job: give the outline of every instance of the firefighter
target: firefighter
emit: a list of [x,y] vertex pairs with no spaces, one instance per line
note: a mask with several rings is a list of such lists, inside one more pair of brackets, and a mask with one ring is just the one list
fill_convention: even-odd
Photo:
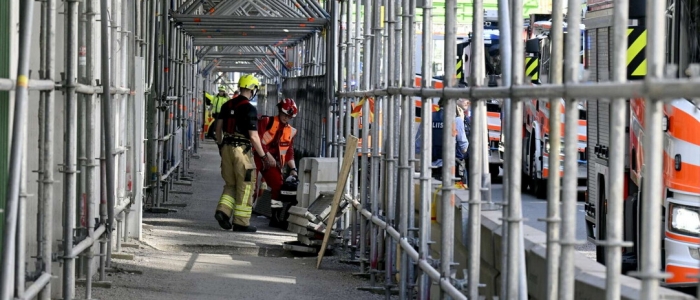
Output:
[[271,189],[271,214],[269,226],[286,229],[286,221],[283,202],[280,196],[280,191],[284,181],[283,174],[283,169],[286,165],[290,170],[289,175],[294,177],[298,176],[294,158],[293,141],[297,131],[288,122],[298,114],[298,108],[294,100],[290,98],[286,98],[277,104],[278,110],[278,115],[274,117],[268,116],[261,116],[258,122],[258,130],[263,148],[266,154],[265,158],[274,158],[274,164],[266,163],[262,158],[256,158],[256,163],[260,172],[268,185]]
[[[224,85],[220,85],[218,89],[218,94],[212,95],[206,92],[204,93],[207,100],[207,105],[212,105],[211,114],[212,112],[212,117],[216,120],[219,113],[222,107],[225,103],[229,101],[229,98]],[[215,127],[217,126],[210,126],[207,135],[208,138],[214,139]]]
[[[263,158],[265,163],[270,164],[275,163],[271,156],[263,149],[257,129],[257,108],[251,104],[249,99],[253,98],[259,86],[259,80],[252,75],[245,75],[240,78],[239,83],[241,94],[236,98],[229,101],[222,106],[216,122],[216,141],[220,146],[222,159],[221,164],[221,175],[226,183],[215,213],[215,218],[221,227],[227,230],[231,229],[242,232],[255,232],[257,228],[249,224],[252,211],[252,199],[256,178],[256,168],[253,155]],[[233,226],[230,220],[233,215]]]

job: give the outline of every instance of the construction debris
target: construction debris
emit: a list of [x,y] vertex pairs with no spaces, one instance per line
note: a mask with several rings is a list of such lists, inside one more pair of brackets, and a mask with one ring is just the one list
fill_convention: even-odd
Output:
[[[291,232],[297,233],[297,241],[293,242],[287,242],[283,245],[284,249],[292,251],[308,253],[318,253],[322,244],[324,235],[329,222],[333,197],[334,192],[324,192],[307,208],[296,206],[290,208],[288,222],[289,222],[288,229]],[[332,224],[336,223],[337,219],[343,215],[349,207],[349,202],[346,198],[342,198],[336,216],[331,220]],[[337,232],[340,228],[336,228],[331,233],[328,245],[327,250],[333,250],[341,241]],[[333,228],[333,224],[329,227]]]

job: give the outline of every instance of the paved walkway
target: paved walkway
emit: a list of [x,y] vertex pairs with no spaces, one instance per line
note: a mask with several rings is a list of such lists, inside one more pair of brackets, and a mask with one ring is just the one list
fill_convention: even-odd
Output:
[[[93,288],[93,299],[161,299],[165,300],[192,299],[384,299],[384,297],[356,289],[368,286],[369,282],[351,275],[359,270],[357,266],[339,263],[337,257],[326,256],[320,270],[315,268],[316,256],[297,257],[292,253],[282,249],[282,242],[296,240],[295,234],[266,226],[267,218],[254,216],[251,223],[259,228],[256,234],[238,233],[221,229],[213,216],[223,185],[220,175],[219,158],[216,147],[212,142],[205,142],[199,152],[201,157],[191,162],[194,180],[191,186],[175,185],[175,190],[190,194],[173,194],[170,203],[187,205],[183,207],[172,207],[178,211],[167,214],[143,214],[143,241],[134,242],[139,248],[123,247],[123,252],[135,255],[133,260],[113,259],[114,268],[122,271],[109,274],[108,280],[112,282],[112,288]],[[84,290],[79,286],[76,291],[76,298],[84,298]]]

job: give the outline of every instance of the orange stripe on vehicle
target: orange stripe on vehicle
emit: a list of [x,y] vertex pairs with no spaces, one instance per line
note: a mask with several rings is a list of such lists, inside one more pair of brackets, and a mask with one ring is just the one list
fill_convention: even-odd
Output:
[[487,117],[497,118],[500,119],[500,113],[498,112],[487,112]]
[[683,235],[677,234],[672,232],[666,231],[665,233],[667,238],[687,243],[694,244],[699,244],[700,242],[700,238]]
[[488,130],[492,130],[499,131],[501,130],[501,126],[497,125],[489,125],[487,126]]
[[673,136],[677,138],[696,145],[700,145],[700,135],[697,131],[700,126],[700,120],[688,113],[676,107],[672,107],[668,113],[669,125],[669,133]]
[[[564,114],[566,110],[565,109],[564,104],[563,106],[561,101],[560,99],[557,103],[559,104],[560,112],[560,113]],[[545,105],[546,109],[549,110],[550,106],[550,102],[546,102]]]
[[[443,88],[444,86],[443,82],[439,80],[434,80],[433,78],[432,83],[432,87],[435,88]],[[414,82],[416,87],[421,87],[422,77],[416,76]]]
[[[682,160],[679,172],[675,168],[675,159],[666,152],[664,150],[664,167],[666,186],[671,189],[686,191],[686,192],[700,194],[700,166],[682,162]],[[697,240],[700,244],[700,239]]]
[[698,278],[691,278],[700,274],[700,270],[697,268],[692,268],[679,266],[675,265],[667,264],[666,267],[666,272],[671,273],[673,277],[666,279],[665,283],[687,283],[698,282]]
[[[544,168],[542,172],[542,177],[544,178],[548,178],[549,174],[549,170],[548,168]],[[558,172],[560,173],[560,177],[563,177],[563,171]]]
[[[420,108],[422,108],[422,100],[415,100],[414,103],[415,103],[415,107]],[[432,112],[440,111],[439,110],[439,106],[436,104],[432,104]]]

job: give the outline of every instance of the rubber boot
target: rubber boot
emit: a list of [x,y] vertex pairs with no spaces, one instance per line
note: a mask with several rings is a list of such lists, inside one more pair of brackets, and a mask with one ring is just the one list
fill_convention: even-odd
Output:
[[287,227],[284,221],[284,213],[283,208],[271,208],[271,214],[270,219],[269,226],[286,230],[288,228]]
[[233,229],[231,229],[235,232],[244,232],[253,233],[257,231],[257,229],[256,227],[251,225],[247,226],[237,225],[239,224],[233,224]]
[[224,212],[217,210],[215,214],[215,218],[218,222],[221,228],[225,229],[226,230],[230,230],[232,229],[232,225],[230,221],[230,217],[225,214]]

